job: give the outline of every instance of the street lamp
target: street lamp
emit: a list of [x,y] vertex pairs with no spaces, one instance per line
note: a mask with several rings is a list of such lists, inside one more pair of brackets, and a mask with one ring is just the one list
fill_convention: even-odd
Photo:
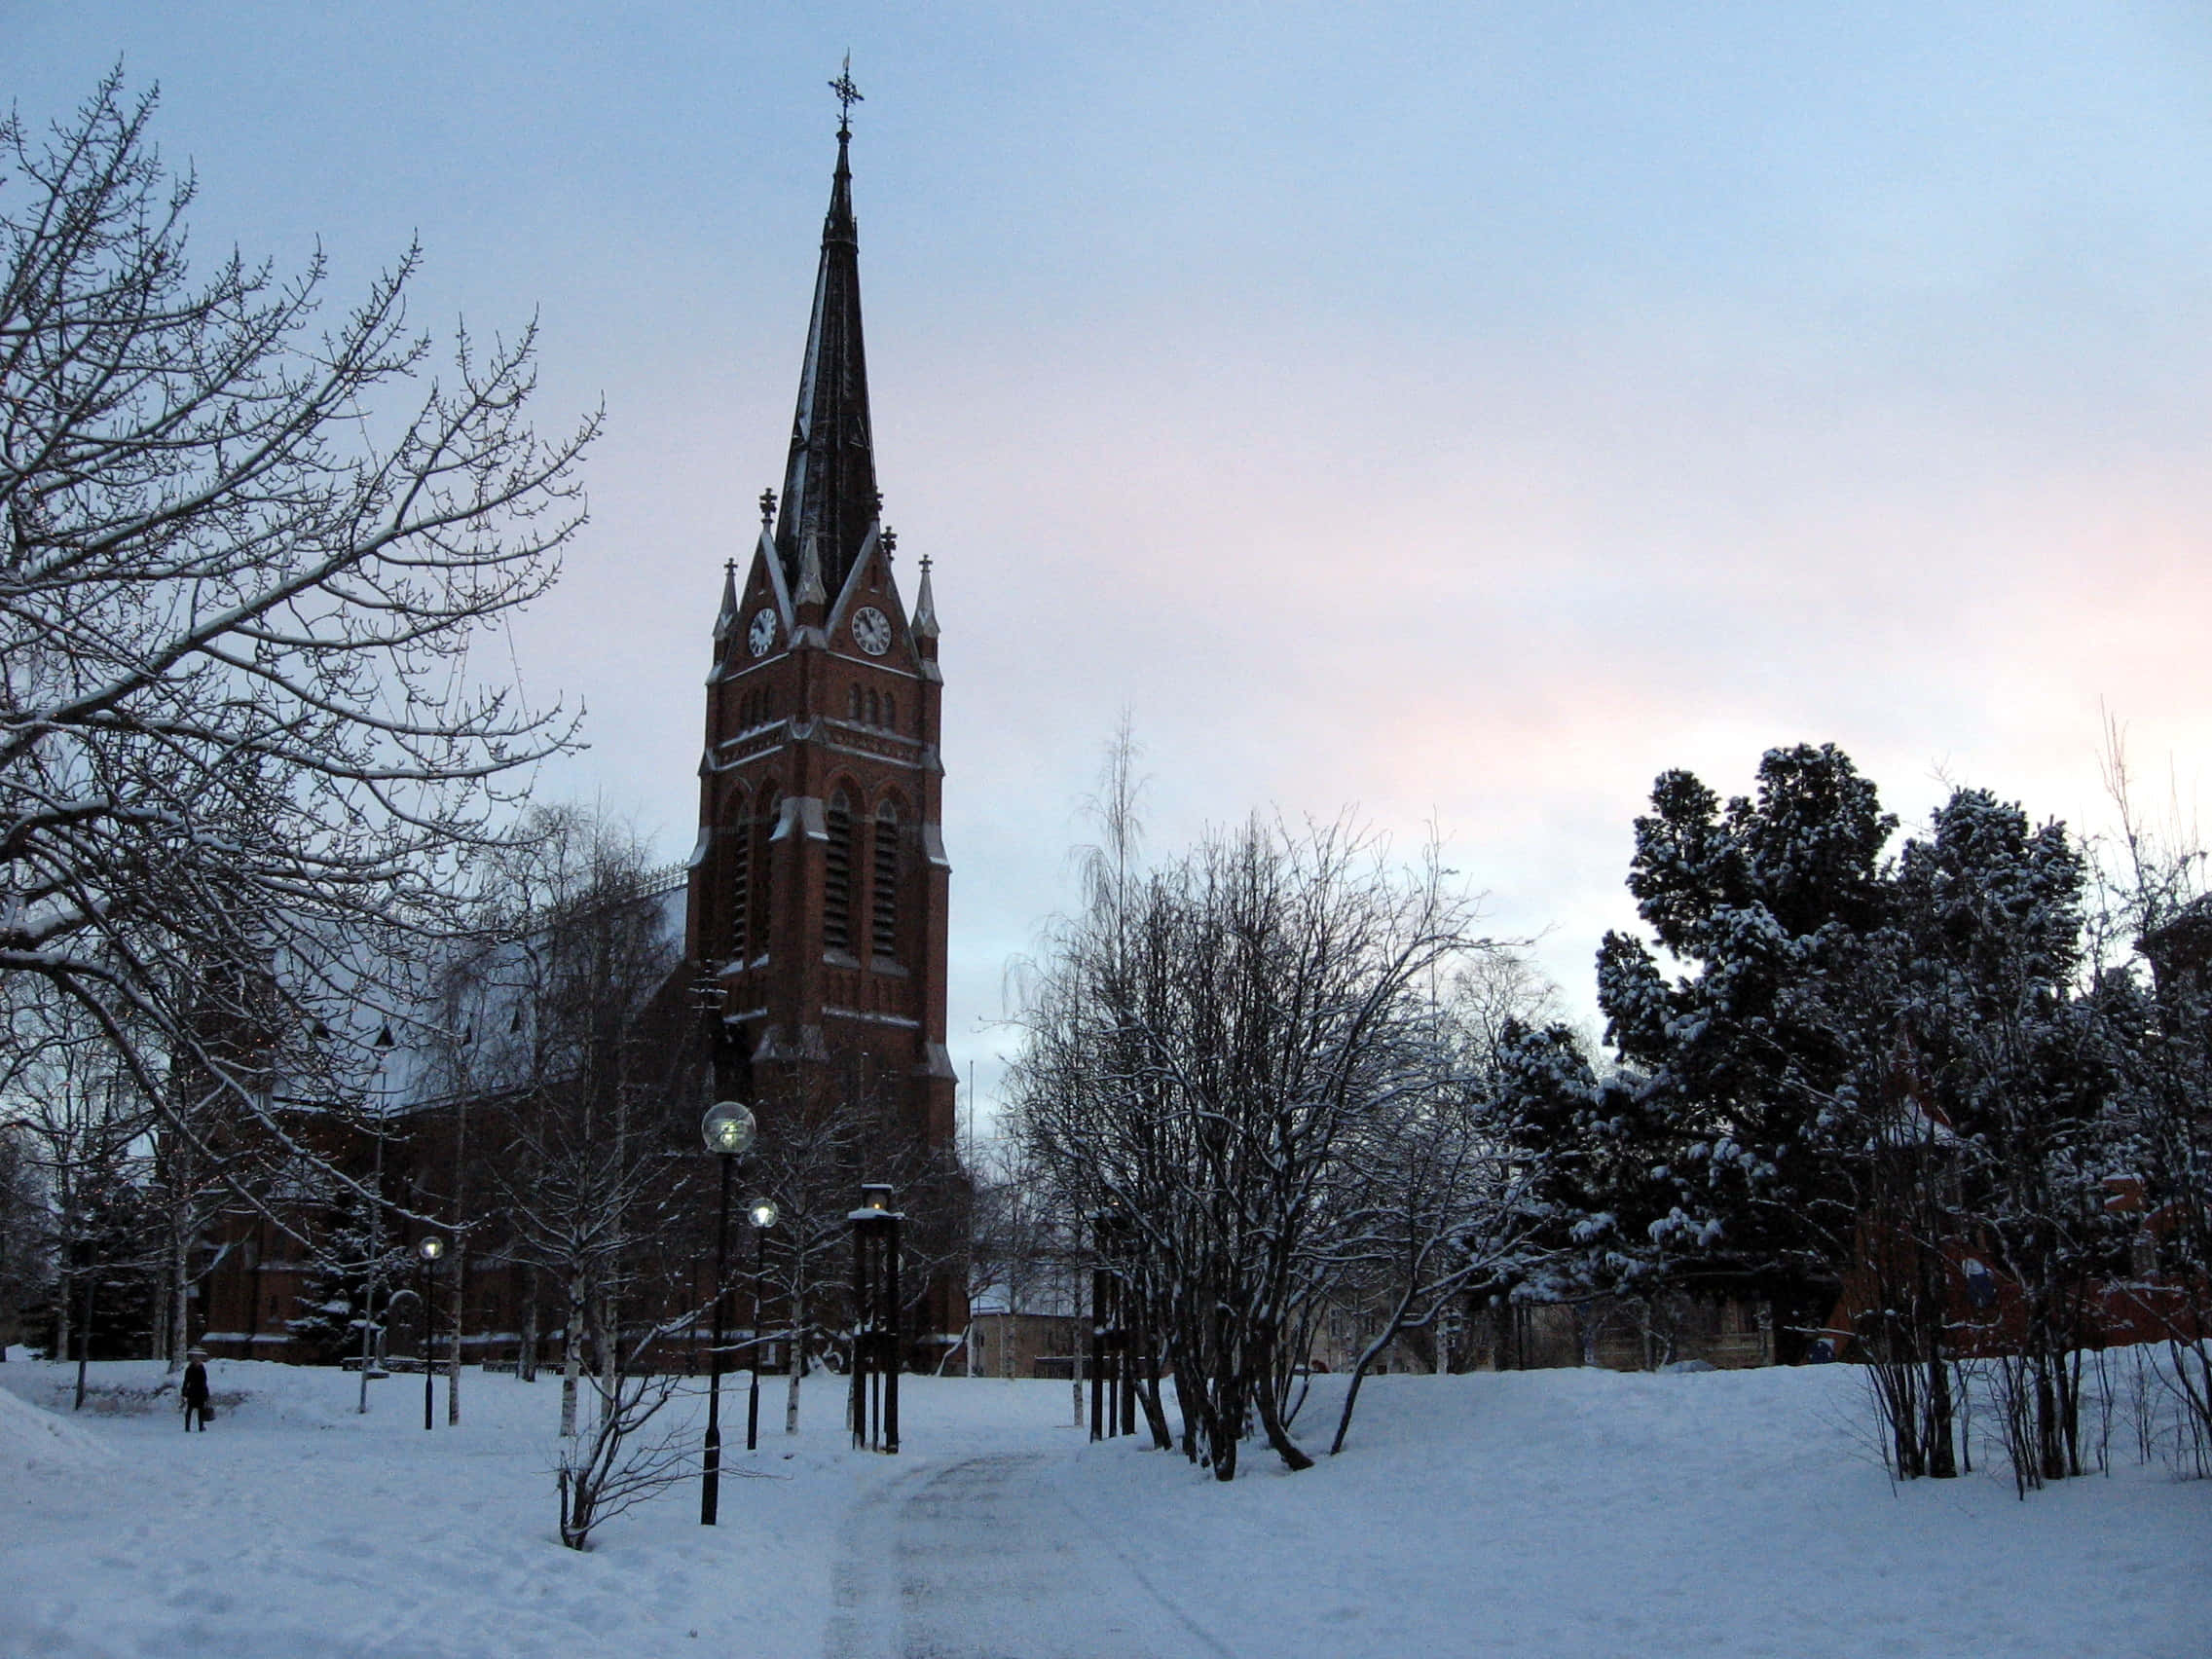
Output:
[[766,1236],[778,1218],[778,1208],[772,1200],[760,1197],[749,1205],[749,1217],[756,1230],[756,1257],[754,1284],[754,1340],[748,1403],[747,1451],[756,1451],[759,1385],[759,1372],[763,1357],[762,1317]]
[[424,1387],[424,1425],[426,1432],[433,1427],[433,1391],[435,1369],[433,1361],[434,1326],[432,1294],[434,1289],[433,1271],[445,1252],[445,1240],[434,1235],[424,1236],[418,1246],[422,1283],[420,1299],[424,1323],[423,1350]]
[[863,1203],[849,1214],[854,1245],[853,1326],[850,1418],[854,1448],[879,1449],[891,1455],[899,1451],[898,1379],[901,1361],[900,1290],[901,1214],[890,1209],[893,1188],[888,1184],[863,1183]]
[[705,1440],[701,1525],[717,1525],[720,1446],[719,1404],[725,1334],[725,1290],[730,1184],[734,1164],[752,1146],[756,1128],[755,1117],[745,1105],[734,1101],[721,1101],[709,1108],[701,1124],[706,1150],[720,1160],[715,1308],[708,1421]]

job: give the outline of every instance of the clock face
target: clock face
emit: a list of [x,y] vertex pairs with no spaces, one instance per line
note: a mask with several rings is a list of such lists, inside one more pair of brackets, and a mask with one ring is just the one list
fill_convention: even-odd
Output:
[[882,611],[872,607],[866,607],[856,611],[852,623],[853,638],[863,650],[872,656],[880,656],[888,650],[892,637],[890,623]]
[[764,608],[755,614],[748,631],[748,644],[752,655],[756,658],[765,655],[774,643],[776,635],[776,618],[772,609]]

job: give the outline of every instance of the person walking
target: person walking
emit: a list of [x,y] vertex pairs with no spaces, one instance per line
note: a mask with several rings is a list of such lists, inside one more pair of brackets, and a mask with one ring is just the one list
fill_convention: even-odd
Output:
[[207,1355],[203,1348],[194,1347],[188,1351],[188,1363],[183,1374],[181,1392],[186,1431],[191,1432],[196,1424],[202,1433],[205,1431],[209,1394],[209,1384],[205,1362]]

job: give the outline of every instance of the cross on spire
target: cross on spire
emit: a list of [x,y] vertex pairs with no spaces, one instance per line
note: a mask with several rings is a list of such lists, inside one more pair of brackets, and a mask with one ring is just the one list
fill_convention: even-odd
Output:
[[851,105],[865,99],[850,76],[850,51],[844,55],[842,70],[839,78],[828,84],[840,102],[840,124],[837,136],[841,139],[850,138],[849,119]]

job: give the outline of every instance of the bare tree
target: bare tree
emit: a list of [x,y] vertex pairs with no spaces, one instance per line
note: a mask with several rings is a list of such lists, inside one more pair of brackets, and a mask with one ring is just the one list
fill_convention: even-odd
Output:
[[[682,1374],[652,1368],[649,1350],[683,1325],[682,1319],[647,1329],[617,1349],[612,1364],[589,1380],[597,1407],[591,1429],[579,1438],[564,1437],[555,1460],[560,1505],[559,1534],[565,1547],[584,1551],[595,1529],[659,1493],[693,1478],[698,1441],[682,1415],[663,1418],[665,1408],[690,1391]],[[740,1478],[759,1473],[740,1467],[726,1472]]]
[[1131,1217],[1146,1306],[1175,1375],[1187,1453],[1231,1480],[1249,1418],[1290,1468],[1309,1466],[1288,1425],[1292,1384],[1353,1240],[1369,1238],[1389,1202],[1369,1181],[1380,1147],[1433,1105],[1450,1064],[1428,987],[1474,944],[1472,902],[1453,894],[1435,859],[1411,873],[1392,868],[1380,846],[1342,822],[1298,832],[1256,821],[1139,878],[1124,862],[1101,860],[1085,911],[1062,927],[1027,986],[1023,1051],[1012,1074],[1014,1130],[1071,1204],[1116,1207]]
[[[2163,1340],[2155,1378],[2181,1413],[2176,1463],[2201,1475],[2212,1471],[2212,899],[2205,890],[2206,855],[2199,832],[2175,796],[2158,816],[2141,800],[2118,721],[2109,721],[2102,760],[2106,787],[2118,813],[2120,832],[2117,854],[2099,873],[2100,903],[2092,932],[2110,959],[2108,1005],[2126,1027],[2120,1045],[2127,1054],[2128,1099],[2139,1226],[2130,1310]],[[2151,996],[2138,1000],[2132,967],[2138,958],[2150,967]]]
[[189,1056],[262,1137],[310,1154],[226,1052],[269,1010],[209,1002],[276,977],[285,1017],[264,1024],[265,1070],[368,1069],[338,1011],[378,1001],[375,977],[409,961],[405,941],[451,928],[465,893],[454,856],[486,840],[521,769],[566,746],[571,725],[480,678],[470,647],[508,611],[546,591],[582,512],[573,465],[597,423],[548,445],[526,424],[535,330],[485,347],[462,332],[446,375],[423,382],[431,343],[407,327],[402,297],[420,257],[412,248],[342,316],[322,313],[323,261],[288,277],[232,255],[199,277],[186,256],[194,179],[170,176],[147,138],[154,98],[128,95],[119,71],[43,137],[12,113],[0,125],[0,978],[83,1013],[172,1131],[212,1151],[172,1110],[164,1071]]
[[1448,1369],[1451,1356],[1436,1342],[1436,1325],[1457,1314],[1469,1293],[1523,1278],[1540,1250],[1538,1194],[1547,1151],[1516,1146],[1478,1083],[1485,1053],[1506,1030],[1456,1027],[1440,1009],[1432,1015],[1437,1051],[1427,1058],[1435,1076],[1426,1096],[1375,1115],[1348,1138],[1338,1181],[1338,1212],[1327,1253],[1332,1299],[1365,1319],[1368,1336],[1356,1356],[1330,1451],[1342,1452],[1366,1376],[1392,1345],[1415,1333],[1427,1340],[1435,1369]]
[[125,1299],[143,1304],[161,1255],[143,1200],[143,1146],[152,1120],[150,1106],[85,1020],[65,1018],[56,1023],[41,1021],[24,1062],[12,1068],[9,1094],[18,1177],[28,1177],[39,1198],[26,1241],[53,1266],[52,1357],[78,1359],[76,1405],[81,1410],[96,1321],[112,1326]]
[[540,811],[526,842],[502,856],[498,904],[483,948],[452,969],[470,988],[448,988],[476,1036],[466,1079],[483,1100],[486,1199],[497,1212],[498,1230],[482,1247],[530,1268],[556,1290],[563,1325],[562,1433],[576,1433],[579,1382],[588,1348],[604,1378],[611,1376],[620,1348],[626,1302],[659,1309],[687,1291],[697,1251],[698,1165],[694,1125],[705,1084],[700,1051],[682,1039],[689,1014],[674,977],[680,945],[667,914],[649,892],[642,851],[624,831],[575,811]]

